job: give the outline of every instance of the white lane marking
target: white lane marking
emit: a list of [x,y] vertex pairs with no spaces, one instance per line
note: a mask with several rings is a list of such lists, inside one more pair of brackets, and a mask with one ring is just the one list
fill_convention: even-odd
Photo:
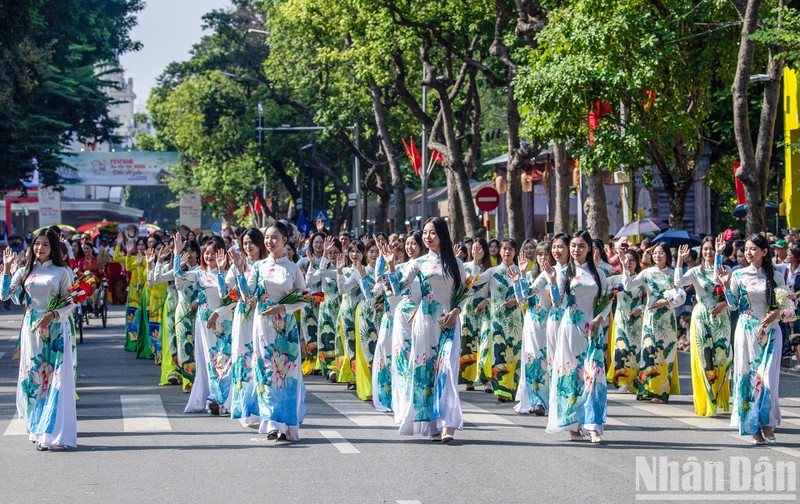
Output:
[[[659,416],[672,419],[690,426],[705,430],[719,430],[728,431],[731,429],[730,420],[726,419],[710,417],[702,417],[698,416],[692,411],[677,407],[664,404],[635,404],[630,401],[614,401],[621,404],[629,403],[628,405],[634,408]],[[795,457],[800,458],[800,450],[780,446],[768,445],[764,447]],[[742,436],[737,433],[726,432],[727,435],[749,445],[752,437],[746,436]]]
[[521,426],[503,417],[494,414],[480,407],[470,403],[462,401],[461,404],[464,421],[472,424],[476,426],[490,427],[498,429],[517,428],[521,428]]
[[371,403],[361,401],[356,399],[354,395],[347,393],[320,393],[316,392],[312,394],[346,417],[360,427],[385,427],[397,429],[397,425],[390,414],[382,413],[375,410]]
[[120,400],[122,409],[123,423],[123,432],[129,432],[171,431],[172,428],[166,414],[160,394],[144,394],[142,395],[121,395]]
[[3,436],[14,436],[27,435],[27,431],[26,426],[23,419],[15,417],[11,421],[6,429],[3,434]]
[[334,447],[342,454],[356,454],[361,453],[358,449],[345,439],[342,435],[335,431],[325,430],[321,430],[320,432],[325,438],[329,440]]
[[413,500],[399,500],[395,502],[398,504],[422,504],[422,502],[421,501]]

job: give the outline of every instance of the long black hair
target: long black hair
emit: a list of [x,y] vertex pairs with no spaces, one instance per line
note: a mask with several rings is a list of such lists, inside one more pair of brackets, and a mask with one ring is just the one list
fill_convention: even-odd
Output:
[[447,223],[441,217],[431,217],[424,224],[432,223],[440,242],[439,253],[445,275],[451,277],[454,282],[454,289],[460,285],[462,280],[461,278],[457,259],[453,251],[453,245],[448,228]]
[[[555,260],[555,258],[552,254],[552,248],[557,240],[561,240],[565,245],[567,249],[566,254],[567,252],[567,263],[569,260],[569,249],[568,251],[569,246],[570,238],[567,234],[562,232],[563,233],[556,233],[550,241],[551,247],[550,251],[553,258]],[[554,262],[560,266],[560,263],[557,261]]]
[[605,249],[605,245],[601,239],[592,239],[593,251],[592,249],[593,253],[596,248],[599,252],[601,260],[607,263],[609,262]]
[[[588,268],[597,285],[597,293],[598,297],[602,295],[602,281],[594,263],[592,250],[593,244],[591,236],[587,231],[582,230],[575,233],[570,240],[570,244],[574,240],[582,240],[586,243],[588,248],[586,262]],[[576,274],[576,264],[570,253],[570,255],[567,266],[565,288],[565,292],[569,291],[571,282]]]
[[57,234],[51,228],[45,228],[37,233],[33,238],[26,254],[26,260],[25,271],[21,280],[20,287],[22,290],[24,300],[25,288],[25,282],[31,274],[36,262],[36,258],[33,251],[34,245],[37,238],[44,237],[48,240],[51,249],[50,256],[50,261],[56,266],[70,268],[66,262],[62,253],[61,245]]
[[[420,253],[418,257],[421,257],[427,254],[427,248],[424,244],[422,237],[422,233],[418,230],[414,230],[406,236],[406,240],[411,237],[417,244],[420,249]],[[410,261],[411,258],[407,256]],[[403,244],[403,245],[405,249],[405,244]]]
[[746,241],[750,241],[757,247],[766,251],[765,255],[762,260],[762,267],[766,280],[766,299],[768,310],[774,309],[776,304],[775,295],[775,290],[777,286],[774,276],[774,269],[772,251],[768,240],[763,234],[755,233],[748,237]]
[[702,256],[702,249],[705,243],[711,243],[712,247],[712,250],[715,250],[715,241],[713,237],[709,235],[704,237],[701,242],[700,247],[700,269],[703,274],[705,274],[705,262]]
[[244,236],[249,237],[252,243],[258,248],[259,252],[259,259],[263,259],[268,256],[268,252],[266,248],[264,236],[262,232],[257,228],[251,227],[241,234],[239,240],[240,241],[239,245],[243,253],[243,240]]

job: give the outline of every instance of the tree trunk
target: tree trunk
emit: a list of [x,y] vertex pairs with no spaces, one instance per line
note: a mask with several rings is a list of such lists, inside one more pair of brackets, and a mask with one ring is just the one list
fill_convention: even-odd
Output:
[[555,199],[554,232],[569,234],[571,223],[569,208],[569,198],[572,175],[571,168],[567,161],[565,144],[556,141],[553,148],[554,152]]
[[603,181],[603,172],[592,175],[586,175],[586,181],[585,188],[587,196],[584,205],[584,211],[587,217],[587,230],[593,238],[598,238],[606,242],[609,240],[609,222],[605,192]]
[[[508,136],[508,144],[509,160],[507,164],[507,179],[508,187],[506,197],[506,208],[508,219],[508,236],[515,240],[519,248],[526,237],[525,218],[523,210],[521,177],[523,172],[523,166],[528,160],[531,154],[526,149],[522,149],[519,135],[520,117],[513,87],[507,86],[507,122],[509,131]],[[533,215],[528,218],[533,219]]]
[[383,151],[387,157],[391,179],[392,191],[394,195],[394,204],[395,212],[394,217],[395,227],[392,231],[405,230],[404,223],[406,219],[406,209],[405,186],[402,172],[398,163],[395,148],[388,127],[384,106],[382,102],[382,95],[381,91],[376,84],[370,83],[370,91],[372,96],[373,108],[379,138]]
[[456,174],[453,170],[447,169],[446,173],[448,189],[448,226],[453,243],[456,243],[464,238],[464,227],[460,224],[464,221],[463,217],[459,191],[455,190],[455,187],[458,183]]
[[[780,105],[781,75],[784,64],[783,59],[776,59],[777,48],[770,46],[767,72],[769,79],[764,85],[763,99],[757,141],[754,147],[749,125],[748,88],[750,81],[756,44],[750,37],[758,28],[760,0],[748,0],[745,5],[740,5],[738,9],[742,17],[742,26],[736,73],[732,88],[733,100],[734,132],[740,158],[740,165],[736,173],[737,178],[743,183],[747,202],[746,233],[750,234],[764,231],[766,223],[765,206],[770,163],[773,144],[775,123]],[[780,0],[780,6],[785,6],[788,0]]]

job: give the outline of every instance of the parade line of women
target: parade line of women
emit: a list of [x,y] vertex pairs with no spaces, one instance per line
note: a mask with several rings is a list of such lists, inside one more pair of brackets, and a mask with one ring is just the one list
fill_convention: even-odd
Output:
[[[334,236],[312,235],[306,256],[298,264],[288,259],[291,231],[280,221],[261,231],[252,227],[241,234],[233,248],[216,236],[201,246],[178,233],[167,245],[154,236],[128,243],[124,254],[120,237],[113,257],[131,273],[125,328],[125,349],[160,366],[161,385],[179,385],[189,394],[185,412],[229,416],[277,441],[298,441],[306,410],[304,374],[319,374],[373,404],[377,411],[393,415],[401,435],[419,435],[447,443],[464,427],[458,385],[493,393],[499,402],[516,401],[515,412],[547,416],[546,432],[565,432],[569,440],[601,443],[606,422],[608,385],[654,403],[667,403],[678,390],[676,307],[685,303],[683,286],[692,285],[698,298],[691,316],[691,373],[695,412],[705,417],[731,410],[731,424],[757,444],[776,444],[774,430],[779,424],[778,387],[781,334],[778,324],[789,312],[782,289],[783,277],[774,270],[768,241],[759,233],[746,240],[744,255],[750,265],[733,272],[722,264],[723,238],[703,240],[700,265],[684,270],[688,247],[680,247],[674,271],[670,248],[658,244],[652,251],[652,266],[644,269],[635,250],[620,253],[621,274],[615,274],[598,241],[582,230],[570,237],[560,233],[547,242],[524,244],[522,255],[513,239],[490,244],[477,237],[469,248],[453,244],[444,219],[431,218],[418,230],[390,243],[385,235],[343,244]],[[46,229],[35,236],[24,260],[5,249],[1,298],[24,305],[17,407],[38,450],[77,446],[74,365],[74,316],[68,299],[76,276],[66,263],[55,232]],[[731,313],[736,310],[739,315],[731,335]]]

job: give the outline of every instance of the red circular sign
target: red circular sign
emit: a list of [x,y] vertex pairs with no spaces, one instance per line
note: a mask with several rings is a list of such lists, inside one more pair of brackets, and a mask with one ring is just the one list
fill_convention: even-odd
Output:
[[484,187],[476,193],[476,204],[479,210],[485,212],[489,212],[497,208],[500,200],[500,196],[497,190],[492,187]]

